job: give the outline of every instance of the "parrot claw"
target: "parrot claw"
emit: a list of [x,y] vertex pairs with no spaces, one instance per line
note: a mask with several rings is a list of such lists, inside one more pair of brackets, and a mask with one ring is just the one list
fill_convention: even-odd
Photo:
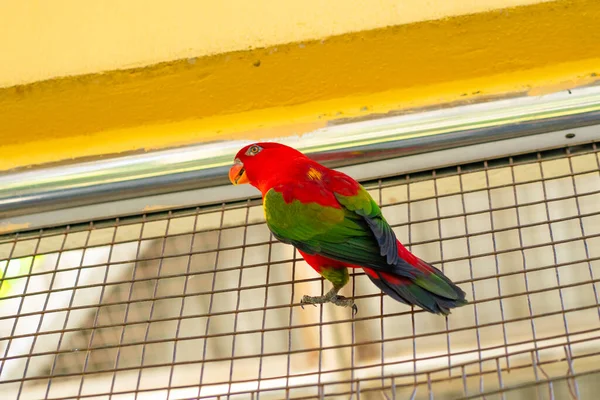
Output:
[[352,309],[352,316],[356,315],[357,311],[358,313],[358,308],[354,302],[353,299],[344,297],[345,296],[341,296],[335,295],[337,296],[332,297],[330,301],[334,304],[338,306],[345,307],[351,307]]
[[301,300],[300,303],[302,309],[304,309],[304,305],[309,304],[311,304],[316,307],[317,306],[316,303],[318,303],[320,299],[319,297],[311,297],[313,296],[304,295]]

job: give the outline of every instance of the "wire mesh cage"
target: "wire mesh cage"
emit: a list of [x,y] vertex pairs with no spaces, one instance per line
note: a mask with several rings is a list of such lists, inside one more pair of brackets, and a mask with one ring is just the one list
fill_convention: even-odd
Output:
[[0,239],[0,385],[5,399],[85,399],[332,398],[546,398],[592,398],[600,375],[600,314],[598,296],[600,284],[600,157],[596,142],[363,182],[400,238],[413,252],[439,267],[466,292],[470,303],[444,318],[402,305],[383,295],[358,271],[342,294],[356,298],[359,314],[331,305],[299,308],[301,295],[324,293],[329,288],[290,246],[277,242],[268,232],[259,200],[132,216],[7,235]]

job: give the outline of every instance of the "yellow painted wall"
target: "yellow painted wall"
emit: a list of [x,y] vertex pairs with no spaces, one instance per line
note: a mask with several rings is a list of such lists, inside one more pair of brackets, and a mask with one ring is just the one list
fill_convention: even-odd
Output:
[[165,1],[143,0],[104,0],[100,1],[72,0],[18,0],[20,1],[0,1],[0,87],[4,87],[57,77],[144,66],[161,62],[322,38],[347,33],[520,5],[538,3],[545,0],[287,0],[181,0]]
[[[159,24],[159,10],[153,6],[99,11],[90,6],[82,18],[81,7],[72,2],[71,18],[81,17],[71,35],[65,48],[59,43],[61,28],[70,21],[54,15],[53,29],[32,28],[50,50],[38,55],[39,66],[23,66],[22,79],[40,79],[39,70],[50,76],[118,68],[174,58],[185,58],[133,69],[67,77],[0,89],[0,170],[83,157],[174,146],[209,140],[237,138],[264,138],[311,131],[335,119],[384,113],[455,101],[474,101],[481,97],[550,91],[594,83],[600,74],[600,2],[596,0],[562,0],[365,30],[360,29],[375,21],[382,26],[393,23],[391,1],[369,2],[371,9],[356,7],[356,14],[339,2],[330,2],[350,14],[317,15],[311,1],[291,12],[276,6],[253,24],[249,14],[258,18],[259,11],[236,8],[230,20],[240,22],[237,34],[225,33],[223,41],[214,27],[194,43],[175,40],[201,22],[223,20],[226,11],[184,16],[178,11],[163,10],[165,23],[144,37],[142,25],[152,20]],[[336,32],[344,21],[344,29],[358,32],[287,44],[278,44],[295,32],[300,39]],[[107,17],[115,13],[113,30],[104,29],[90,18],[94,13]],[[451,3],[481,7],[481,1],[456,1]],[[35,57],[19,47],[7,53]],[[261,21],[275,21],[263,31],[256,24]],[[433,8],[421,7],[424,16],[434,17]],[[38,10],[50,2],[39,2],[29,8]],[[414,13],[422,2],[415,0],[410,9]],[[279,32],[277,41],[264,32]],[[275,18],[287,14],[286,25]],[[0,26],[4,35],[17,35]],[[260,40],[250,32],[263,32]],[[3,74],[7,82],[18,78]],[[443,0],[425,4],[450,4]],[[313,21],[307,27],[297,21]],[[181,25],[176,24],[178,14],[182,16]],[[263,48],[245,49],[269,44]]]

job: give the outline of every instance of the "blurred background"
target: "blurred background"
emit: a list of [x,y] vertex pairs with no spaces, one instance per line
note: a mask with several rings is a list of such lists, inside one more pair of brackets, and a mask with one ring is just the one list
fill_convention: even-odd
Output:
[[[377,1],[260,1],[88,2],[60,0],[53,2],[4,2],[0,11],[0,143],[0,385],[5,399],[164,399],[463,398],[510,399],[595,398],[600,374],[600,95],[599,4],[593,0]],[[358,271],[342,294],[356,298],[358,315],[332,305],[300,308],[301,295],[325,293],[329,288],[291,247],[277,242],[266,228],[260,198],[252,188],[229,186],[226,173],[238,148],[256,139],[285,142],[360,180],[380,206],[401,241],[419,256],[439,267],[466,292],[471,304],[454,311],[448,318],[432,315],[386,298]]]

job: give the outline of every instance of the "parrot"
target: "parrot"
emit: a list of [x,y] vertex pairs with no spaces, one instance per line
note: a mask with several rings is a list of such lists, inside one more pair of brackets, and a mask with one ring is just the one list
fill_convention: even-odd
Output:
[[400,243],[378,205],[363,186],[346,174],[323,166],[294,148],[275,142],[260,142],[245,146],[236,155],[229,172],[229,179],[233,185],[250,184],[261,192],[266,223],[273,236],[279,241],[294,246],[309,265],[333,286],[330,291],[320,296],[303,295],[300,306],[330,303],[342,307],[350,307],[354,316],[358,309],[353,299],[337,294],[349,281],[349,269],[361,268],[374,285],[395,300],[410,306],[417,306],[431,313],[447,316],[451,309],[467,304],[466,294],[438,269],[414,255]]

